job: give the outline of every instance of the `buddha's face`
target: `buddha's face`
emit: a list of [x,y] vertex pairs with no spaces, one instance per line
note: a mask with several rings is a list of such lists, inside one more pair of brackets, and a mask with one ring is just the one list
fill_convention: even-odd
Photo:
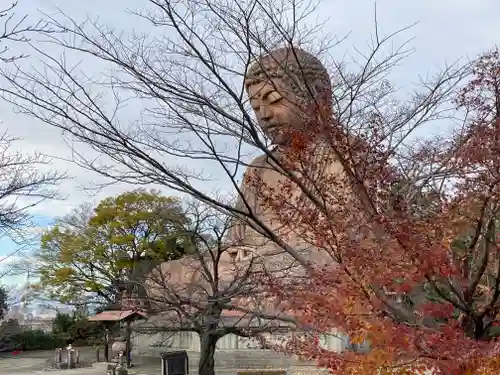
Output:
[[287,143],[290,138],[290,131],[302,131],[302,128],[307,121],[304,117],[304,112],[300,110],[296,100],[296,96],[287,89],[279,79],[275,79],[267,82],[258,82],[246,86],[248,95],[259,125],[264,133],[274,145],[283,145]]

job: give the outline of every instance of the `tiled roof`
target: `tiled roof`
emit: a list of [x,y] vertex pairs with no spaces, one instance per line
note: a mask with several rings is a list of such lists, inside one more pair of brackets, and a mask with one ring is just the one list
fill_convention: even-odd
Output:
[[134,316],[132,315],[137,315],[137,318],[147,318],[147,314],[138,311],[130,310],[112,310],[110,311],[104,311],[94,316],[89,317],[89,321],[120,321],[128,318]]

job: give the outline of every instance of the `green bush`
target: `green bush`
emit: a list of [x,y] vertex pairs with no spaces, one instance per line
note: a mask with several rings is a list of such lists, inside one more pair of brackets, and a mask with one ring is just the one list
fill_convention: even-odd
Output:
[[8,346],[17,349],[29,351],[30,350],[45,350],[54,349],[58,347],[64,346],[65,343],[63,339],[51,333],[45,332],[42,330],[26,330],[18,333],[6,338],[6,342]]
[[76,318],[70,314],[66,314],[58,312],[55,317],[53,323],[53,332],[56,334],[66,333],[70,333],[70,332],[75,324],[76,320]]
[[22,331],[22,327],[20,326],[18,321],[15,319],[7,319],[9,320],[2,321],[0,325],[0,338],[3,337],[7,337],[18,333]]
[[53,334],[68,343],[73,343],[71,344],[80,346],[91,345],[98,341],[102,340],[103,333],[102,328],[98,322],[91,322],[85,317],[77,317],[67,314],[58,313],[53,323]]
[[32,350],[51,350],[60,347],[65,347],[70,343],[74,346],[86,346],[100,344],[103,339],[103,329],[99,323],[95,322],[89,322],[87,318],[78,318],[68,314],[57,314],[53,324],[53,332],[46,332],[42,330],[24,330],[19,325],[17,321],[9,321],[3,322],[0,326],[0,347],[4,350],[12,350],[17,349],[29,351]]
[[81,318],[76,320],[73,326],[70,331],[71,338],[76,341],[83,341],[81,340],[93,341],[102,339],[103,334],[103,330],[101,326],[98,322],[92,322],[85,318]]
[[83,347],[88,346],[93,344],[93,342],[91,342],[88,340],[80,339],[76,339],[72,344],[73,347]]

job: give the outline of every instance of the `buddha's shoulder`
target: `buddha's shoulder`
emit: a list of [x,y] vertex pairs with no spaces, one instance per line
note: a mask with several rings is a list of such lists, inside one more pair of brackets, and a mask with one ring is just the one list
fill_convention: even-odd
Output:
[[258,168],[269,167],[269,155],[265,154],[262,154],[251,161],[248,165],[248,169]]

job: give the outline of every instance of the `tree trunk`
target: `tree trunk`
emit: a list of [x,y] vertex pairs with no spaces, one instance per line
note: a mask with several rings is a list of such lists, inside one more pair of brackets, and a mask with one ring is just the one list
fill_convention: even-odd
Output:
[[215,364],[214,357],[215,355],[216,345],[219,338],[218,336],[209,334],[200,334],[200,358],[198,366],[198,375],[215,375],[215,369],[214,371]]

